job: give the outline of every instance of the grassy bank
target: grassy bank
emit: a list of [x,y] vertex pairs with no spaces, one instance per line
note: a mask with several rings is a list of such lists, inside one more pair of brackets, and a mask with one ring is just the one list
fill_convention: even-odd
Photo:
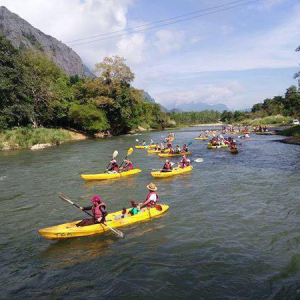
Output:
[[296,126],[294,126],[286,129],[281,132],[280,134],[285,136],[289,136],[298,137],[300,138],[300,125]]
[[289,125],[292,120],[292,118],[290,117],[286,117],[279,115],[275,115],[277,116],[268,116],[263,118],[249,119],[245,119],[239,122],[234,123],[237,124],[246,124],[251,126],[268,125]]
[[60,129],[52,129],[40,128],[36,129],[26,128],[17,128],[0,132],[0,150],[4,150],[23,149],[30,148],[34,145],[39,144],[46,144],[48,143],[54,145],[69,141],[72,139],[70,133],[64,130]]

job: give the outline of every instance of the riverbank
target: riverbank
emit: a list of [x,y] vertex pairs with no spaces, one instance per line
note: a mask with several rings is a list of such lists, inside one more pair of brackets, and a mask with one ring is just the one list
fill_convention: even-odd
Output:
[[288,137],[287,138],[280,141],[283,143],[290,144],[300,145],[300,126],[294,126],[289,128],[288,128],[284,130],[279,134],[283,135]]
[[4,151],[11,150],[29,149],[36,150],[43,149],[52,146],[56,146],[66,142],[83,140],[89,137],[88,135],[74,131],[67,130],[63,129],[58,129],[40,128],[36,129],[30,128],[16,128],[11,130],[7,130],[0,133],[0,150]]
[[285,117],[281,115],[276,115],[274,116],[268,116],[263,118],[247,119],[242,120],[238,122],[235,122],[232,124],[236,125],[240,125],[242,124],[250,126],[260,126],[258,125],[271,127],[276,126],[287,126],[291,123],[292,119],[291,117]]

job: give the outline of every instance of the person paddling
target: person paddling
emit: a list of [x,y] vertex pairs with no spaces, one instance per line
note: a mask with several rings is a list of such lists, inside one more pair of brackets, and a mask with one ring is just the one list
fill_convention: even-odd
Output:
[[164,165],[161,171],[162,172],[171,172],[172,170],[172,166],[170,162],[168,161],[170,160],[166,160]]
[[120,169],[119,171],[119,167],[116,160],[115,161],[114,159],[110,161],[110,165],[111,164],[108,170],[108,173],[119,173]]
[[188,148],[186,144],[184,144],[182,148],[182,152],[188,152]]
[[181,161],[180,162],[180,168],[184,168],[189,166],[190,165],[190,161],[187,156],[188,155],[184,155]]
[[93,216],[93,218],[91,219],[85,219],[80,222],[77,224],[75,225],[78,227],[87,226],[95,224],[100,224],[105,222],[105,218],[107,215],[106,209],[106,205],[98,195],[96,195],[89,201],[93,202],[93,206],[83,207],[78,208],[83,211],[85,211],[92,210]]
[[134,168],[133,164],[129,159],[125,159],[124,162],[125,163],[123,167],[123,170],[126,171],[132,170]]
[[151,183],[150,184],[146,186],[149,191],[149,192],[145,201],[139,205],[141,209],[147,207],[147,208],[151,208],[155,207],[155,206],[158,202],[158,194],[155,192],[159,189],[154,185],[156,184]]

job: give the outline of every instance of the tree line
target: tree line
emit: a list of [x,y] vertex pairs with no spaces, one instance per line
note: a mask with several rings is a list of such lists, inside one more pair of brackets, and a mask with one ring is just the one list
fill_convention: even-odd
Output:
[[124,59],[118,56],[107,57],[100,63],[96,64],[94,71],[100,76],[95,78],[80,78],[76,76],[71,77],[66,74],[41,52],[29,50],[21,51],[13,46],[4,36],[0,36],[0,130],[9,129],[15,127],[60,127],[65,128],[70,127],[92,133],[109,130],[114,134],[124,133],[141,126],[156,128],[163,128],[168,125],[169,117],[162,112],[158,104],[144,102],[141,92],[130,84],[134,79],[134,74],[126,64]]

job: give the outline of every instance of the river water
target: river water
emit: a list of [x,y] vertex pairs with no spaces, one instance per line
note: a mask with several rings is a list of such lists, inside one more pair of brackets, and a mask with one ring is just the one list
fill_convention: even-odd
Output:
[[[195,158],[202,157],[205,162],[194,165],[193,173],[164,180],[153,180],[149,168],[161,168],[163,160],[142,150],[135,150],[131,157],[136,166],[144,170],[139,175],[118,180],[86,183],[80,177],[81,172],[99,172],[105,168],[113,151],[119,149],[119,159],[125,156],[127,149],[136,144],[135,138],[159,141],[166,132],[151,132],[138,136],[121,136],[110,139],[75,142],[35,152],[29,150],[5,152],[0,153],[0,265],[1,299],[215,299],[299,299],[300,295],[300,206],[299,202],[300,162],[300,147],[276,142],[280,136],[251,136],[251,140],[243,141],[238,154],[233,156],[227,149],[206,150],[206,142],[196,141],[190,146]],[[146,184],[152,181],[159,187],[160,202],[170,205],[169,211],[157,219],[121,228],[125,235],[124,239],[117,238],[112,233],[57,242],[48,241],[38,235],[38,229],[83,218],[84,214],[59,199],[57,193],[61,191],[80,205],[89,205],[88,199],[95,194],[102,195],[110,213],[128,205],[132,198],[142,202],[147,193]],[[192,141],[197,134],[198,127],[176,131],[175,144]]]

